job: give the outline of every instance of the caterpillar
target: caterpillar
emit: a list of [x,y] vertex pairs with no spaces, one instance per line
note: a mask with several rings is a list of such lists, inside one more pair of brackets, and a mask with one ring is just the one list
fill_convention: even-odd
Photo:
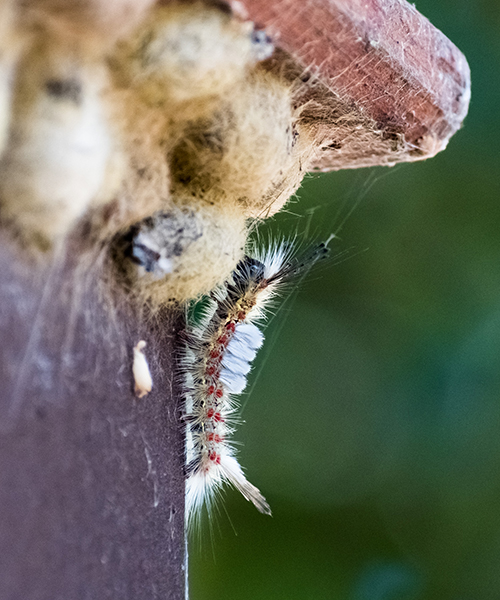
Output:
[[210,512],[215,497],[226,483],[233,486],[262,513],[271,515],[270,507],[258,488],[248,481],[236,457],[236,452],[231,437],[239,421],[237,396],[244,391],[253,359],[265,340],[260,328],[273,301],[286,285],[301,274],[305,274],[317,261],[328,253],[327,242],[314,245],[306,249],[297,250],[292,239],[268,244],[267,248],[259,249],[255,244],[238,264],[226,282],[215,289],[205,301],[200,319],[188,325],[181,363],[184,391],[184,419],[186,426],[186,521],[188,528],[197,520],[204,504]]

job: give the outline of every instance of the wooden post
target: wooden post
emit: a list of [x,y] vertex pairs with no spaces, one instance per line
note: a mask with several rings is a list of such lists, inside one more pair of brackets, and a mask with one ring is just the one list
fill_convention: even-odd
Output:
[[[0,596],[4,600],[30,599],[181,598],[184,592],[184,495],[182,430],[179,423],[179,395],[173,373],[173,351],[182,320],[176,312],[163,312],[150,321],[123,296],[112,306],[101,301],[102,270],[80,270],[78,260],[85,251],[83,239],[72,239],[63,256],[45,271],[27,268],[19,260],[15,245],[0,241],[0,371],[2,386],[0,401]],[[133,346],[143,338],[147,343],[146,352],[155,385],[153,391],[142,399],[135,398],[132,374]]]

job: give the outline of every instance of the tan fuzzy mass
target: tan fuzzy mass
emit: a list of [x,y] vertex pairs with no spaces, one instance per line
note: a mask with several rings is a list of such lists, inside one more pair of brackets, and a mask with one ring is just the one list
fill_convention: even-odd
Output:
[[[55,39],[41,36],[20,62],[13,97],[9,139],[0,163],[1,214],[3,219],[12,220],[25,239],[45,239],[47,243],[63,238],[98,195],[105,196],[106,171],[111,152],[112,143],[100,95],[106,77],[101,65],[83,60],[77,48],[69,46],[61,47]],[[102,201],[110,200],[111,192]]]
[[299,137],[292,110],[290,85],[257,67],[247,77],[232,88],[231,93],[223,98],[218,108],[209,117],[196,120],[187,126],[184,137],[173,151],[171,162],[173,189],[186,188],[193,195],[211,204],[231,205],[244,211],[248,217],[264,218],[278,211],[298,187],[304,174],[304,165],[309,153],[308,141]]
[[242,257],[247,234],[245,218],[241,211],[205,205],[194,206],[190,201],[189,208],[160,213],[142,225],[133,240],[131,249],[132,259],[138,266],[138,272],[133,273],[135,291],[159,305],[174,301],[182,302],[207,293],[224,280]]
[[[105,247],[118,263],[115,272],[131,292],[160,304],[173,301],[182,302],[208,292],[228,276],[242,256],[249,227],[280,209],[299,186],[309,157],[310,142],[299,130],[298,117],[292,107],[292,84],[257,64],[273,52],[273,44],[265,34],[255,31],[252,23],[237,20],[226,11],[199,3],[148,7],[148,2],[111,1],[107,4],[93,0],[31,0],[15,6],[15,36],[24,35],[17,58],[9,61],[7,54],[0,56],[0,156],[0,219],[30,248],[50,250],[74,231],[86,231],[86,241]],[[0,16],[9,14],[10,4],[0,0]],[[8,18],[0,26],[10,32]],[[109,26],[109,36],[102,33]]]
[[154,3],[154,0],[24,0],[20,4],[19,14],[22,20],[32,27],[41,26],[58,35],[79,40],[80,44],[86,47],[87,51],[93,52],[110,48],[117,39],[129,33],[138,26],[144,16]]
[[170,117],[177,120],[181,114],[189,120],[206,111],[208,98],[214,99],[225,93],[229,93],[235,82],[244,78],[247,66],[255,63],[259,55],[259,49],[252,40],[252,28],[250,24],[235,21],[227,14],[215,8],[209,8],[199,2],[192,5],[174,5],[156,9],[135,35],[121,43],[109,62],[123,85],[137,89],[146,101],[154,105],[162,105],[167,109],[176,104],[176,113]]
[[15,15],[13,5],[9,0],[0,0],[0,156],[4,148],[7,140],[8,130],[10,122],[11,88],[11,84],[14,73],[15,64],[20,51],[21,41],[16,34],[14,28],[14,21]]

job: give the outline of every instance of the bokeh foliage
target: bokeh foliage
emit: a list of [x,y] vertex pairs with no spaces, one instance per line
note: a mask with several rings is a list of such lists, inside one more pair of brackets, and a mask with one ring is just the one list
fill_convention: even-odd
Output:
[[310,276],[267,328],[265,345],[250,381],[256,380],[243,413],[246,422],[240,427],[241,459],[249,477],[265,494],[273,509],[273,519],[260,515],[236,493],[228,493],[211,533],[207,530],[199,545],[191,543],[191,597],[195,600],[499,600],[500,592],[500,6],[498,0],[419,0],[416,7],[457,44],[467,57],[472,71],[473,91],[469,117],[446,151],[426,162],[379,169],[340,172],[308,178],[290,210],[269,226],[282,232],[310,230],[324,238],[348,217],[332,245],[334,259]]

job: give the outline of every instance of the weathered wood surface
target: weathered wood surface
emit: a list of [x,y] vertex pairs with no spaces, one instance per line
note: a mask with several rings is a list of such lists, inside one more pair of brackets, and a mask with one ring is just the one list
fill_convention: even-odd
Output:
[[[179,599],[184,594],[184,515],[183,444],[179,418],[178,396],[172,373],[172,352],[179,326],[177,314],[164,314],[148,324],[126,301],[116,310],[100,300],[100,270],[93,267],[82,271],[78,262],[83,246],[74,239],[66,257],[46,272],[26,268],[19,260],[14,246],[0,238],[0,596],[1,600]],[[141,338],[149,342],[146,350],[154,380],[154,391],[139,401],[133,394],[132,348]]]
[[[467,113],[470,96],[470,72],[466,59],[451,41],[405,0],[284,0],[230,0],[229,4],[244,18],[249,18],[266,31],[284,53],[278,57],[278,69],[288,58],[294,65],[287,67],[305,75],[300,102],[307,105],[303,117],[314,129],[318,152],[314,167],[323,171],[379,165],[385,165],[428,158],[446,147],[448,140],[459,128]],[[307,73],[315,75],[317,83],[307,77]]]

